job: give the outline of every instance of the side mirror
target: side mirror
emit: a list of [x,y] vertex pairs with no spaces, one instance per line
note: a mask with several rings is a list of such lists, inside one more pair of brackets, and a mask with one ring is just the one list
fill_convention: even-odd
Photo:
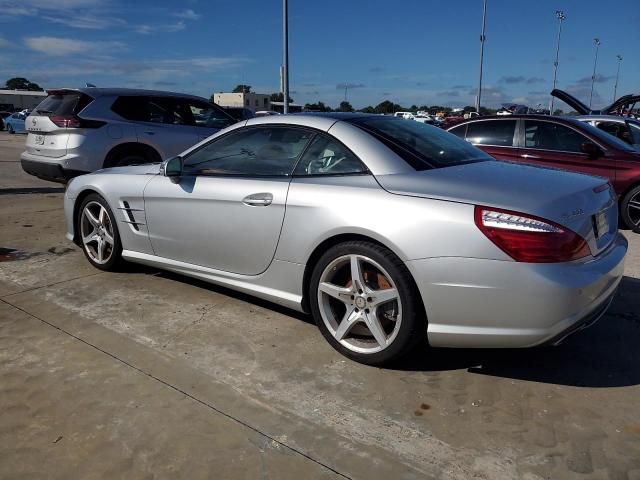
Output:
[[586,154],[593,159],[598,158],[604,155],[604,153],[600,147],[594,143],[590,142],[585,142],[580,147],[582,152]]
[[177,156],[169,159],[165,161],[162,165],[162,172],[164,176],[169,177],[179,177],[182,173],[183,165],[183,161],[181,156]]

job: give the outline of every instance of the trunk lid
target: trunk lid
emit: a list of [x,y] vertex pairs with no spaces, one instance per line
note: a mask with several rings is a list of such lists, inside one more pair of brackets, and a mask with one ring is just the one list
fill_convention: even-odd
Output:
[[618,221],[615,195],[607,183],[607,179],[559,170],[498,161],[488,161],[405,174],[391,174],[376,177],[381,186],[391,193],[395,194],[437,199],[505,209],[532,215],[552,221],[581,235],[589,244],[592,254],[596,255],[608,246],[615,237]]
[[554,89],[551,93],[552,96],[564,102],[576,111],[580,115],[611,114],[627,106],[632,105],[640,101],[640,95],[636,94],[630,94],[622,96],[617,99],[610,105],[601,109],[592,109],[585,105],[585,104],[569,93],[559,89]]

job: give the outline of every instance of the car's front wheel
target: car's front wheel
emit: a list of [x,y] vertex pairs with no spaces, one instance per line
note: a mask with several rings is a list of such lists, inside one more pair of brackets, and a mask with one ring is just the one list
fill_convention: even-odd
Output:
[[417,288],[409,272],[403,262],[389,250],[374,243],[363,241],[349,241],[329,248],[316,264],[311,278],[309,296],[312,313],[318,326],[329,343],[337,350],[346,356],[359,362],[372,365],[388,364],[402,357],[420,343],[426,348],[426,320]]
[[634,231],[636,233],[640,233],[640,185],[630,190],[623,198],[620,204],[622,218],[627,227]]
[[79,236],[85,256],[93,266],[99,269],[108,271],[117,269],[122,263],[122,248],[117,225],[112,211],[104,198],[97,194],[89,194],[83,201],[78,211],[78,217],[76,223]]

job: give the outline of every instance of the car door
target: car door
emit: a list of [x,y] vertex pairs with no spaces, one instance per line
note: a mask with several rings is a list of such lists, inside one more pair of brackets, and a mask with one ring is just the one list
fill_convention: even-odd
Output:
[[135,125],[138,141],[156,149],[164,159],[177,155],[201,140],[194,130],[193,121],[188,112],[180,109],[179,99],[174,97],[157,97],[146,96],[137,98],[138,117]]
[[151,242],[156,255],[178,261],[244,275],[256,275],[265,271],[271,262],[277,246],[282,225],[291,174],[298,158],[313,134],[312,130],[282,126],[250,126],[234,130],[185,156],[182,175],[177,179],[159,175],[150,182],[144,192],[147,223]]
[[603,147],[604,154],[596,158],[591,157],[582,151],[582,144],[595,142],[575,129],[563,124],[546,120],[533,120],[525,119],[523,127],[523,137],[522,161],[533,164],[552,167],[605,177],[615,181],[616,160],[607,153]]
[[490,120],[480,120],[473,122],[467,124],[465,140],[477,146],[490,155],[497,159],[511,161],[520,159],[520,151],[515,140],[517,121],[516,119],[494,119]]

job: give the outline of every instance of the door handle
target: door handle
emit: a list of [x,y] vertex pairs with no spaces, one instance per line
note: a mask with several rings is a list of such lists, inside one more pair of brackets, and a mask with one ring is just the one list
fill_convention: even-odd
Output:
[[540,157],[535,155],[527,154],[522,154],[521,157],[527,159],[539,159]]
[[271,204],[273,200],[273,195],[270,193],[263,192],[249,195],[244,198],[243,201],[244,204],[250,206],[267,206]]

